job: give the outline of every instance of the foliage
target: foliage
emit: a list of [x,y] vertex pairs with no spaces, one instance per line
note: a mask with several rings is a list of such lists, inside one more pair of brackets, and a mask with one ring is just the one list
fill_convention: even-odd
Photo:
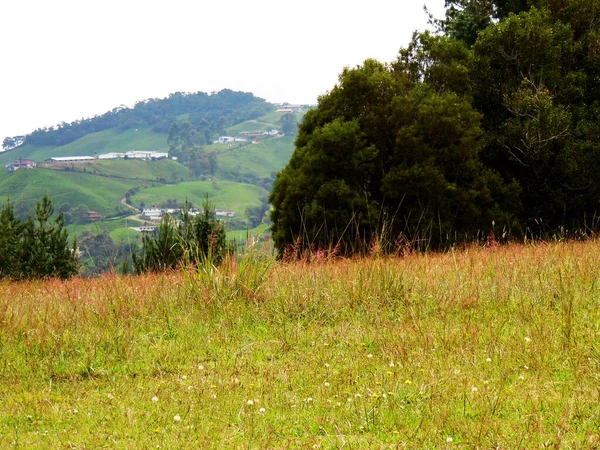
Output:
[[103,233],[95,234],[88,231],[84,232],[79,236],[78,243],[81,254],[81,265],[80,274],[83,276],[97,276],[103,273],[120,270],[124,267],[132,267],[132,260],[131,256],[136,250],[138,246],[131,246],[131,244],[124,241],[115,243],[106,229]]
[[[318,108],[307,113],[296,140],[296,150],[287,167],[278,175],[271,196],[274,241],[280,252],[299,238],[305,240],[304,245],[323,247],[341,245],[342,253],[358,251],[358,240],[367,243],[385,230],[390,244],[402,233],[414,239],[427,236],[426,245],[437,247],[447,244],[454,234],[472,236],[476,231],[490,229],[493,221],[504,224],[510,218],[492,194],[510,194],[492,171],[484,169],[478,158],[481,142],[480,115],[473,109],[459,84],[450,79],[449,74],[458,74],[457,79],[464,79],[461,64],[447,63],[444,50],[456,55],[457,47],[453,42],[425,36],[408,50],[394,66],[386,66],[371,59],[354,69],[345,68],[332,92],[320,98]],[[418,46],[435,44],[438,57],[423,64],[408,56],[410,52],[422,53]]]
[[142,255],[133,254],[133,265],[136,273],[164,271],[177,268],[186,264],[201,265],[208,261],[212,264],[220,264],[226,250],[226,231],[223,223],[216,218],[214,208],[206,194],[202,210],[193,216],[190,210],[190,205],[186,202],[180,211],[178,224],[169,213],[162,219],[157,231],[153,234],[145,234],[142,239]]
[[212,132],[222,129],[227,126],[256,118],[276,108],[250,93],[238,92],[225,89],[211,95],[200,92],[192,94],[177,92],[163,99],[150,99],[138,102],[133,108],[120,106],[102,115],[69,123],[64,122],[54,127],[38,129],[24,137],[20,136],[4,140],[7,149],[22,141],[26,144],[46,146],[61,146],[72,142],[89,134],[112,129],[122,131],[144,127],[151,127],[156,133],[168,133],[171,126],[182,115],[186,115],[196,128],[207,122],[208,126],[202,129]]
[[49,196],[45,195],[37,204],[35,218],[30,216],[24,223],[18,218],[11,203],[7,202],[0,211],[0,227],[2,231],[0,239],[0,278],[6,278],[14,280],[51,277],[68,278],[77,273],[78,267],[76,241],[69,245],[68,232],[64,227],[65,221],[62,212],[57,215],[52,223],[51,219],[55,210]]

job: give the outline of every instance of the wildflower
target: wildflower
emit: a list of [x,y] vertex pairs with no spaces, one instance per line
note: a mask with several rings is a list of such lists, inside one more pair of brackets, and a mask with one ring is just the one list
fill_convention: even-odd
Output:
[[111,400],[115,398],[113,394],[109,393],[108,395],[107,393],[107,397],[110,401]]
[[525,379],[524,375],[521,374],[519,377],[519,380],[524,380]]
[[328,367],[329,369],[330,365],[329,363],[325,363],[324,365],[327,369]]
[[390,371],[385,372],[388,374],[386,375],[393,375],[393,373],[394,372]]
[[324,385],[325,387],[329,387],[330,385],[330,383],[329,382],[325,382]]
[[78,412],[78,410],[77,409],[73,409],[73,414],[77,414]]
[[391,368],[395,367],[395,365],[393,361],[392,360],[389,364],[390,369]]
[[455,375],[458,375],[462,372],[458,369],[455,369],[454,372]]
[[453,438],[449,436],[446,438],[446,442],[448,443],[452,443],[453,442]]
[[526,342],[528,343],[532,341],[530,337],[526,337],[524,338],[525,342]]
[[311,397],[309,397],[304,400],[306,403],[309,403],[313,401],[313,398]]
[[472,386],[471,391],[473,392],[477,392],[478,390],[479,389],[475,386]]
[[412,384],[412,381],[408,379],[406,379],[405,382],[405,384],[410,385]]
[[182,378],[184,380],[188,379],[187,378],[187,376],[186,375],[182,375],[181,379]]
[[486,361],[489,362],[487,363],[492,362],[492,359],[488,357],[487,359],[486,357]]
[[176,414],[178,415],[175,415],[173,419],[175,420],[173,421],[180,422],[181,420],[181,419],[180,415]]
[[266,412],[266,409],[263,407],[262,406],[259,410],[259,414],[260,413],[262,414]]
[[251,406],[254,405],[254,401],[250,399],[250,400],[247,401],[247,405]]
[[200,364],[199,366],[198,364],[198,370],[204,370],[204,366]]
[[370,358],[368,359],[373,358],[373,355],[369,353],[367,356],[367,358]]
[[159,400],[157,396],[156,395],[154,396],[150,399],[154,402],[158,402],[158,400]]

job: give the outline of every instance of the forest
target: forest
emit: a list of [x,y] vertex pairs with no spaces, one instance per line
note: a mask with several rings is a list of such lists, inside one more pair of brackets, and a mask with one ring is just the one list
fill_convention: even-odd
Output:
[[390,64],[369,59],[357,67],[343,69],[337,84],[319,99],[319,107],[307,113],[299,129],[295,153],[276,181],[271,196],[274,241],[280,252],[290,245],[300,243],[311,248],[334,247],[347,254],[367,249],[375,236],[390,249],[408,242],[419,248],[446,248],[458,242],[492,239],[502,240],[556,236],[582,237],[597,229],[600,200],[600,102],[600,53],[597,2],[542,0],[521,1],[447,0],[447,16],[441,20],[433,19],[437,32],[414,33],[412,40]]
[[217,135],[228,126],[259,117],[274,110],[274,106],[252,94],[225,89],[218,92],[209,94],[204,92],[188,93],[176,92],[163,99],[153,98],[138,102],[132,108],[121,106],[101,115],[68,123],[64,123],[51,127],[41,128],[25,136],[8,137],[3,142],[3,149],[12,149],[18,144],[33,144],[47,146],[61,146],[72,142],[88,134],[111,129],[122,131],[149,126],[157,133],[169,133],[173,124],[187,120],[203,133]]

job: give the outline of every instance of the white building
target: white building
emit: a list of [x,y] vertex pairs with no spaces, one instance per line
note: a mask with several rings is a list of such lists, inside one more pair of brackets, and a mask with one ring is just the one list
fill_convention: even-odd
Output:
[[90,156],[74,156],[70,157],[52,157],[45,161],[52,163],[66,163],[83,162],[87,162],[94,161],[94,158]]
[[125,153],[112,152],[110,153],[102,154],[98,155],[98,159],[102,160],[106,159],[111,160],[118,159],[122,159],[125,157]]

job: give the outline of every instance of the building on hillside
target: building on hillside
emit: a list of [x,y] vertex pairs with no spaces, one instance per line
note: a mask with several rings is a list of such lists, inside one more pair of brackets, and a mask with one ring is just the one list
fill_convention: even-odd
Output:
[[52,157],[46,160],[45,163],[53,164],[68,163],[86,162],[90,162],[95,160],[96,159],[90,156],[73,156],[71,157]]
[[216,140],[212,142],[215,144],[226,144],[238,142],[246,142],[247,140],[243,138],[234,137],[228,136],[221,136]]
[[93,211],[89,211],[88,214],[88,218],[92,220],[96,220],[104,218],[104,216],[103,216],[97,212]]
[[36,165],[35,161],[28,159],[20,158],[12,163],[5,165],[5,168],[10,172],[14,172],[20,168],[24,168],[29,169],[35,167]]
[[124,159],[125,157],[125,153],[113,152],[110,153],[101,154],[97,155],[99,160],[107,160]]
[[142,215],[149,217],[152,220],[160,220],[164,214],[164,210],[159,208],[144,208],[142,211]]
[[154,160],[168,158],[168,153],[159,152],[153,151],[146,151],[134,150],[126,152],[124,158],[127,159],[135,159],[150,160]]
[[155,231],[157,227],[155,226],[142,226],[138,227],[128,227],[136,231],[147,233],[153,232]]
[[221,217],[227,217],[232,218],[235,216],[235,212],[233,211],[218,209],[215,210],[215,215]]

